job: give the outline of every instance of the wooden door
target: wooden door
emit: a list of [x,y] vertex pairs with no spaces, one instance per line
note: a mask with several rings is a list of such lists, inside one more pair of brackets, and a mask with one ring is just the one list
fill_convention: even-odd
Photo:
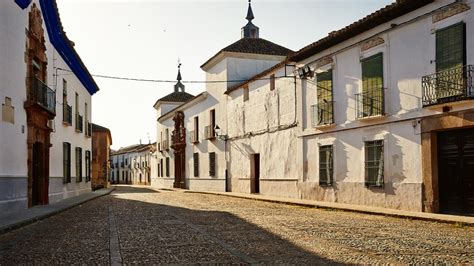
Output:
[[448,213],[474,216],[474,129],[466,129],[464,130],[451,131],[439,133],[438,148],[438,168],[439,188],[440,210],[443,213]]
[[47,203],[47,185],[45,181],[45,167],[44,148],[44,144],[37,142],[33,144],[32,177],[32,195],[31,202],[32,206]]
[[251,158],[251,193],[260,193],[260,155],[258,154],[253,154]]

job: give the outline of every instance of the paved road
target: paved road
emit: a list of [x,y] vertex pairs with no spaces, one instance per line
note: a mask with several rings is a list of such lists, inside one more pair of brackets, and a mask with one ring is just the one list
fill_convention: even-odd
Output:
[[32,263],[39,264],[181,264],[208,263],[289,264],[390,263],[474,263],[474,228],[420,221],[336,211],[322,210],[227,197],[166,191],[155,191],[142,187],[120,187],[111,195],[97,199],[47,219],[0,236],[0,265]]

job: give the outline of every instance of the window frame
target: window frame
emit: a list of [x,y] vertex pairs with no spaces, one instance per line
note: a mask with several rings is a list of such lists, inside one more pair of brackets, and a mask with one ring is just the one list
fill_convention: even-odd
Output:
[[[384,163],[384,139],[380,140],[373,140],[364,142],[364,168],[365,186],[371,188],[371,187],[378,188],[384,188],[384,170],[385,172]],[[375,172],[374,169],[376,169],[377,175],[375,176],[370,176]]]
[[82,182],[82,148],[80,147],[76,147],[76,167],[76,181],[77,183]]
[[[334,181],[334,146],[332,145],[321,145],[323,146],[319,146],[319,153],[318,151],[319,157],[318,167],[319,171],[319,185],[322,186],[328,187],[333,185]],[[326,163],[325,161],[326,166],[323,166],[322,155],[324,153],[325,153]],[[322,173],[326,172],[327,174],[329,170],[329,176],[325,176],[324,181],[322,178]]]
[[72,182],[71,181],[71,144],[67,142],[63,142],[63,182],[64,184]]
[[195,152],[197,153],[193,153],[193,171],[194,177],[199,177],[199,153]]
[[209,152],[209,176],[214,177],[216,176],[216,153],[214,152]]

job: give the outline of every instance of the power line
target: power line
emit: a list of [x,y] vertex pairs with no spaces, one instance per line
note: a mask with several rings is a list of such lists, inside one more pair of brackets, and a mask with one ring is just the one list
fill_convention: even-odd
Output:
[[[137,78],[123,77],[116,76],[100,75],[94,75],[94,74],[90,76],[100,78],[113,79],[117,80],[136,81],[143,82],[166,83],[175,83],[178,81],[174,80],[150,79]],[[181,81],[182,83],[195,84],[208,84],[217,83],[240,82],[245,82],[263,80],[269,80],[274,78],[269,77],[269,78],[250,79],[232,80],[227,80],[205,81],[198,81],[194,80],[186,81]],[[274,79],[288,78],[293,78],[293,76],[275,76]],[[57,68],[58,70],[69,71],[67,72],[71,72],[73,71],[67,69]]]

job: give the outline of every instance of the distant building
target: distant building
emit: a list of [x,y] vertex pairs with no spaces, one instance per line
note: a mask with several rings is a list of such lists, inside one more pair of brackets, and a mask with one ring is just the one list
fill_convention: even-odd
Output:
[[116,184],[151,185],[151,168],[152,164],[156,164],[156,160],[153,155],[156,149],[156,143],[151,144],[139,144],[125,147],[111,153],[110,159],[111,163],[110,177],[111,183]]
[[110,170],[110,147],[112,144],[112,138],[110,130],[104,127],[100,126],[96,124],[92,124],[92,173],[91,182],[93,190],[108,187],[109,178]]
[[74,48],[74,43],[67,38],[60,21],[56,0],[18,1],[0,1],[0,73],[0,101],[2,106],[0,125],[0,213],[5,211],[25,209],[29,207],[51,203],[83,193],[91,191],[91,160],[92,156],[91,105],[91,96],[99,90],[97,85]]

